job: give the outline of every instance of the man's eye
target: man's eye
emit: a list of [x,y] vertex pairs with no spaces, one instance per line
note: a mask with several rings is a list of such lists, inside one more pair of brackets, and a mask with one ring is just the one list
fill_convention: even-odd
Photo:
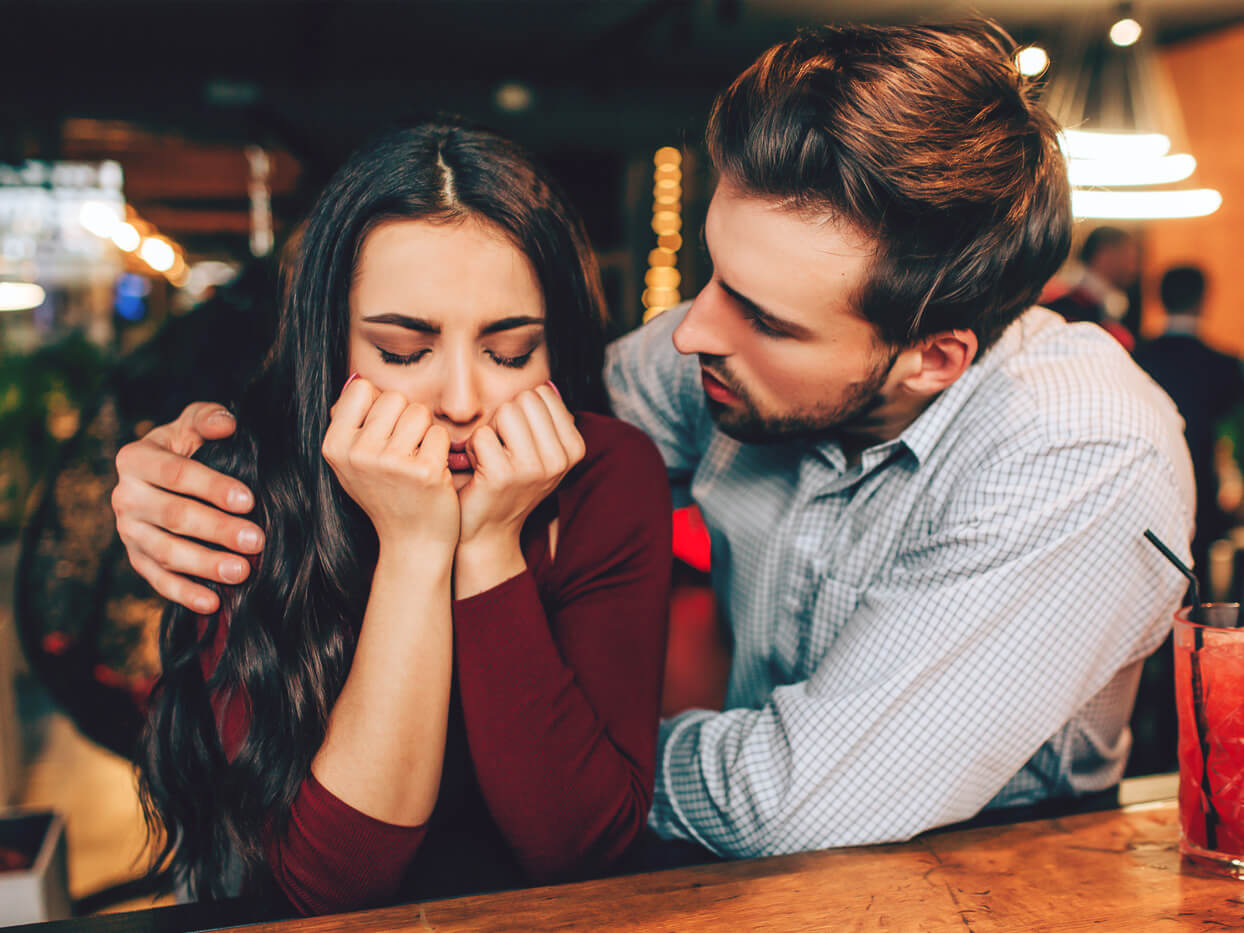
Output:
[[787,334],[771,327],[765,322],[763,318],[754,313],[751,309],[744,307],[743,314],[749,325],[752,329],[761,334],[769,337],[778,338],[786,338]]
[[417,362],[429,352],[427,348],[417,350],[410,354],[396,354],[377,346],[377,349],[380,354],[382,361],[387,364],[402,365],[409,365]]

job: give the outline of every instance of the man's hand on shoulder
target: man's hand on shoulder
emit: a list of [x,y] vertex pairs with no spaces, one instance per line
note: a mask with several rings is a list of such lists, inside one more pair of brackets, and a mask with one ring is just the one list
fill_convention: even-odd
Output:
[[[250,512],[255,499],[245,485],[190,458],[204,442],[229,437],[237,426],[224,406],[199,401],[188,406],[174,422],[162,425],[120,449],[116,459],[119,482],[110,497],[120,536],[134,569],[165,598],[205,615],[219,609],[219,599],[211,590],[188,579],[188,575],[231,585],[245,580],[251,570],[247,560],[238,554],[258,554],[263,546],[263,532],[256,524],[236,516]],[[208,542],[235,553],[223,553],[195,542]]]

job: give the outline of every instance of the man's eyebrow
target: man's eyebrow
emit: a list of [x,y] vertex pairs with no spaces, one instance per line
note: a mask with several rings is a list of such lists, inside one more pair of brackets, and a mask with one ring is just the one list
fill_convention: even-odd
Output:
[[719,279],[719,285],[730,297],[743,306],[747,314],[757,320],[767,328],[787,335],[793,338],[806,339],[812,336],[811,331],[801,325],[786,320],[766,310],[733,288],[725,282]]
[[545,322],[543,317],[521,316],[511,316],[487,324],[480,330],[480,336],[484,336],[521,327],[532,325],[544,326]]
[[442,332],[439,326],[425,319],[393,313],[385,313],[377,315],[366,316],[361,319],[366,323],[395,325],[410,330],[428,334],[437,335]]

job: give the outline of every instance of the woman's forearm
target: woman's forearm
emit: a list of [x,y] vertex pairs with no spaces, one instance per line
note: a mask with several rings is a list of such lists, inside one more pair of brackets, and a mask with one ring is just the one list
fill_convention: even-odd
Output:
[[435,804],[441,775],[452,672],[451,582],[453,554],[444,549],[405,545],[386,547],[383,541],[350,674],[332,710],[324,741],[311,766],[316,779],[339,799],[373,818],[398,825],[419,825],[428,819]]

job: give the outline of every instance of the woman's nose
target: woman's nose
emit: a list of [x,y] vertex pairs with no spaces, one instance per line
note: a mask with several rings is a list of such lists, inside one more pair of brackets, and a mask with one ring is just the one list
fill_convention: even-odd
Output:
[[440,397],[439,414],[452,423],[465,425],[475,421],[480,415],[480,396],[472,368],[465,363],[455,362],[448,365]]

